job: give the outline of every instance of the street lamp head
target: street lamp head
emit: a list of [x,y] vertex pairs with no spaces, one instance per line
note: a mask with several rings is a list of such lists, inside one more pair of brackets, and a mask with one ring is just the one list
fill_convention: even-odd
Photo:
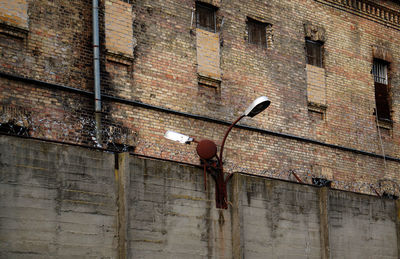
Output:
[[253,117],[261,112],[267,108],[270,104],[271,103],[267,96],[262,96],[260,97],[259,97],[255,100],[253,102],[245,111],[243,115],[245,115],[243,116]]
[[170,140],[179,142],[184,144],[188,144],[193,141],[193,138],[190,137],[173,131],[168,130],[165,134],[164,137]]

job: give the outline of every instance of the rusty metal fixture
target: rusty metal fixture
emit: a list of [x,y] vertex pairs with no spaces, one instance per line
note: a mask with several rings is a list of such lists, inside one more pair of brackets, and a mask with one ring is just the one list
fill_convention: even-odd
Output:
[[196,148],[197,153],[202,159],[207,160],[213,158],[217,153],[217,147],[215,143],[213,141],[205,139],[200,141],[199,142]]
[[292,173],[296,179],[299,183],[303,183],[303,182],[300,178],[294,171],[290,171],[291,175]]
[[372,184],[371,183],[370,187],[376,194],[380,199],[382,196]]
[[227,184],[232,176],[232,174],[226,173],[224,171],[222,162],[219,158],[215,152],[214,156],[210,159],[201,158],[201,161],[204,167],[204,175],[205,189],[206,187],[206,171],[214,179],[215,183],[216,206],[217,208],[224,209],[228,209],[227,192]]

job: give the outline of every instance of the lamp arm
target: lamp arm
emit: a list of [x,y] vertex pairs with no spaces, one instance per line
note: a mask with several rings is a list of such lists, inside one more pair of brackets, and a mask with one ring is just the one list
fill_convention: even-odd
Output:
[[225,142],[226,140],[228,135],[232,129],[235,125],[236,124],[243,118],[245,117],[245,115],[241,115],[237,120],[233,122],[226,132],[224,137],[222,141],[221,147],[220,154],[219,158],[221,162],[221,165],[222,167],[223,153]]

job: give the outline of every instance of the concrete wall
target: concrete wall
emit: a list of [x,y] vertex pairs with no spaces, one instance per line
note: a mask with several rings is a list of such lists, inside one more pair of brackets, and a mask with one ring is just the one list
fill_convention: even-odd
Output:
[[0,258],[115,258],[117,245],[116,232],[117,215],[116,196],[114,180],[114,157],[111,153],[98,152],[66,145],[54,144],[1,136],[0,141]]
[[372,199],[368,196],[364,196],[335,191],[329,192],[329,228],[332,258],[399,258],[396,248],[396,212],[395,203],[387,200],[377,199]]
[[206,258],[231,258],[232,245],[231,236],[231,218],[228,210],[215,210],[214,187],[209,180],[207,192],[204,188],[204,182],[201,170],[193,167],[187,167],[172,163],[153,160],[144,160],[131,157],[129,165],[130,169],[129,210],[129,227],[128,232],[129,246],[128,255],[133,258]]
[[234,253],[235,258],[264,258],[266,254],[273,258],[398,258],[396,209],[396,203],[391,200],[381,199],[376,197],[310,186],[243,175],[237,175],[233,180],[232,185],[234,205],[238,212],[236,216],[240,231],[233,232],[234,238],[240,239],[240,249]]
[[0,136],[0,258],[235,258],[398,258],[398,215],[399,207],[394,201],[375,197],[241,174],[235,174],[228,187],[229,208],[225,210],[215,209],[214,181],[209,177],[205,191],[202,169],[164,161],[137,158],[126,153],[119,155],[85,148],[5,136]]
[[268,180],[259,178],[240,175],[234,181],[238,201],[241,247],[240,258],[263,258],[268,255],[272,258],[320,258],[320,231],[319,208],[318,189],[313,187],[272,180]]

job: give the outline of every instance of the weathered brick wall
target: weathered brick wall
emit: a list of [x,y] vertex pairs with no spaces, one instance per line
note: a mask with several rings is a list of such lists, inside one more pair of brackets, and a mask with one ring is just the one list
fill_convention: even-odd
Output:
[[134,18],[132,14],[132,8],[131,4],[122,1],[116,0],[105,0],[105,25],[106,49],[111,52],[124,55],[131,57],[133,56],[134,44],[134,40],[132,26]]
[[[1,50],[0,61],[2,72],[8,72],[37,79],[48,82],[55,82],[72,86],[78,88],[92,90],[91,80],[92,74],[92,65],[91,6],[84,1],[54,1],[40,0],[38,1],[7,1],[1,5],[6,7],[1,10],[1,14],[13,14],[5,9],[12,8],[17,14],[26,13],[27,17],[25,16],[27,33],[24,38],[19,38],[6,35],[1,36],[3,40],[0,41]],[[27,3],[22,5],[17,9],[14,7],[23,2]],[[0,21],[5,20],[0,17]]]
[[318,105],[322,105],[325,106],[326,104],[326,92],[325,73],[325,69],[319,67],[313,66],[307,64],[306,68],[307,74],[307,98],[308,102],[314,103]]
[[26,0],[14,0],[16,1],[1,0],[0,3],[0,20],[10,25],[16,26],[22,28],[27,28],[28,26],[28,20],[27,7],[28,5]]
[[[69,86],[84,90],[92,91],[92,60],[91,9],[85,1],[3,1],[0,13],[10,15],[15,14],[5,9],[11,8],[19,15],[26,14],[24,30],[19,30],[20,24],[11,24],[6,28],[2,27],[4,19],[0,17],[0,25],[3,29],[0,35],[0,71],[45,82],[55,83]],[[77,143],[92,142],[89,131],[93,131],[92,119],[93,113],[93,99],[88,99],[80,95],[58,91],[54,86],[52,90],[44,89],[38,89],[37,85],[1,78],[0,87],[1,124],[7,123],[28,128],[27,135]],[[18,110],[17,114],[8,111]]]
[[220,61],[220,50],[219,45],[220,47],[219,35],[216,33],[206,31],[198,28],[196,31],[196,35],[197,43],[196,41],[197,51],[197,68],[199,75],[205,76],[211,78],[221,80]]
[[[234,120],[254,98],[260,95],[267,95],[273,103],[265,112],[252,119],[245,119],[241,122],[246,125],[380,154],[381,150],[374,114],[374,91],[371,71],[373,56],[372,46],[377,46],[389,52],[393,58],[390,71],[392,92],[393,126],[391,130],[381,129],[385,154],[396,157],[400,154],[399,117],[400,95],[398,88],[400,81],[398,61],[400,56],[398,18],[390,16],[385,27],[386,13],[345,7],[343,3],[331,0],[283,1],[262,2],[258,1],[205,1],[219,7],[217,16],[219,27],[221,87],[217,88],[198,86],[197,34],[192,32],[192,12],[196,2],[191,0],[134,1],[130,4],[110,0],[100,2],[100,20],[102,64],[101,68],[103,93],[179,111],[230,121]],[[85,1],[42,1],[27,1],[27,30],[13,36],[11,32],[0,34],[0,60],[1,72],[6,72],[92,91],[91,6]],[[368,186],[377,184],[380,179],[398,180],[399,162],[387,161],[386,169],[382,159],[243,129],[233,131],[227,142],[225,157],[227,169],[286,178],[288,173],[293,170],[309,182],[312,175],[327,177],[339,188],[374,193]],[[15,120],[20,124],[21,112],[14,116],[10,111],[21,110],[35,119],[27,123],[30,135],[79,143],[94,145],[93,96],[86,97],[39,88],[34,85],[0,78],[0,98],[3,123]],[[221,139],[225,129],[221,125],[119,103],[104,101],[103,113],[104,145],[128,143],[136,146],[136,153],[180,161],[198,163],[194,145],[182,146],[167,142],[162,136],[167,129],[183,132],[199,138]],[[305,60],[304,25],[308,21],[325,29],[324,58],[326,93],[326,110],[322,120],[309,111],[307,95],[307,74]],[[246,42],[246,20],[248,16],[272,25],[272,44],[266,49]],[[118,43],[136,44],[132,57],[106,55],[107,44],[116,32],[128,30]],[[398,3],[387,1],[376,1],[388,8],[399,11]],[[110,21],[109,17],[124,17],[130,21],[124,25],[118,20]],[[130,52],[126,44],[122,44],[117,50],[125,54]],[[107,2],[116,8],[107,9]],[[132,35],[129,26],[133,19]]]
[[[370,73],[372,66],[372,46],[377,45],[389,50],[393,56],[399,57],[399,28],[387,27],[377,22],[316,1],[295,2],[291,1],[272,1],[267,4],[255,1],[237,2],[222,3],[216,15],[225,22],[220,32],[221,42],[221,65],[222,79],[220,92],[198,86],[196,78],[196,35],[190,33],[192,1],[154,1],[152,5],[135,3],[137,28],[143,28],[148,20],[156,20],[165,27],[159,27],[149,24],[144,32],[136,28],[135,33],[138,37],[138,56],[133,65],[135,90],[141,101],[178,110],[233,121],[256,96],[264,94],[270,97],[272,104],[264,113],[252,119],[243,120],[244,124],[290,134],[375,153],[382,154],[375,119],[373,113],[375,105],[373,79]],[[245,164],[256,171],[266,167],[277,173],[304,166],[304,174],[322,174],[332,180],[350,184],[374,183],[383,178],[397,179],[398,163],[390,163],[395,167],[384,169],[382,160],[376,160],[376,167],[368,162],[371,158],[357,156],[343,163],[340,157],[355,156],[328,148],[322,153],[311,151],[303,144],[294,141],[284,147],[282,139],[277,140],[276,146],[272,145],[268,137],[243,131],[228,140],[225,159],[238,167]],[[308,111],[307,98],[307,73],[305,61],[305,42],[304,25],[308,21],[325,29],[324,57],[325,75],[320,80],[325,83],[324,100],[317,99],[327,105],[324,119],[317,119]],[[175,117],[176,122],[161,123],[161,129],[157,131],[161,142],[151,147],[158,151],[146,153],[159,154],[158,148],[168,145],[161,138],[164,128],[187,133],[200,138],[206,137],[218,140],[223,136],[223,129],[215,129],[220,126],[200,122],[196,123]],[[266,49],[246,43],[246,16],[254,17],[273,25],[273,47]],[[394,123],[392,130],[381,129],[385,154],[397,157],[400,152],[398,123]],[[399,83],[399,69],[394,60],[391,73],[393,106],[393,121],[399,121],[399,95],[396,87]],[[145,141],[149,141],[147,128],[141,126],[140,131]],[[297,153],[292,153],[293,145],[301,145]],[[176,145],[177,153],[189,148]],[[368,188],[359,188],[360,191],[374,193]],[[151,130],[151,137],[156,141],[155,131]],[[390,7],[399,10],[399,6],[393,3]],[[176,152],[164,152],[164,157]],[[196,155],[191,159],[183,159],[196,162]],[[174,155],[169,155],[173,160],[178,158]],[[316,147],[310,150],[320,150]]]

